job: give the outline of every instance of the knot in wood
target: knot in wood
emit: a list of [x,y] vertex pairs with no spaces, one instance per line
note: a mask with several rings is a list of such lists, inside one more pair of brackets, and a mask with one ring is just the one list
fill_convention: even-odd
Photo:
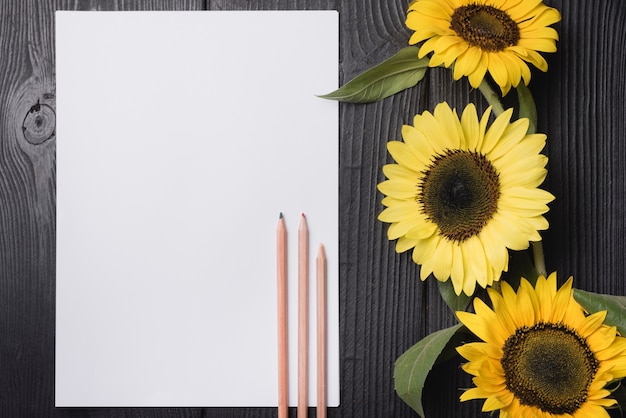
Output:
[[50,105],[37,103],[30,108],[23,120],[22,129],[24,137],[28,142],[34,145],[38,145],[43,143],[55,136],[56,124],[56,115],[54,110]]

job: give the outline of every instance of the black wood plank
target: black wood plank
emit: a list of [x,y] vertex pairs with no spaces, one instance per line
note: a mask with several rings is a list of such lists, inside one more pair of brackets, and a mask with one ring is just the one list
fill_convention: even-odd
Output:
[[[404,47],[411,32],[403,25],[408,1],[342,0],[282,0],[134,1],[110,0],[66,1],[4,0],[0,6],[0,218],[0,360],[1,370],[0,417],[274,417],[274,409],[204,408],[54,409],[55,140],[54,10],[158,10],[339,9],[341,38],[340,78],[345,81]],[[561,11],[564,20],[556,25],[561,36],[557,54],[546,54],[550,67],[547,75],[534,70],[531,85],[539,111],[539,131],[548,134],[549,173],[545,187],[557,196],[548,215],[552,228],[544,234],[548,271],[557,270],[562,280],[572,274],[578,287],[589,290],[624,295],[625,248],[626,161],[626,107],[623,97],[626,92],[626,5],[620,0],[599,2],[554,0],[547,2]],[[419,282],[418,269],[407,254],[396,254],[392,243],[386,240],[386,226],[375,219],[382,208],[376,186],[383,178],[380,166],[390,161],[385,141],[400,138],[401,124],[411,122],[412,116],[444,100],[461,109],[470,101],[485,109],[484,99],[463,80],[454,84],[448,70],[434,69],[418,87],[373,105],[340,105],[340,256],[341,408],[330,410],[329,417],[408,417],[416,415],[394,394],[392,377],[394,360],[405,350],[427,334],[455,323],[440,299],[434,281]],[[472,384],[453,364],[444,364],[428,382],[426,404],[429,417],[480,416],[480,402],[457,403],[458,389]]]

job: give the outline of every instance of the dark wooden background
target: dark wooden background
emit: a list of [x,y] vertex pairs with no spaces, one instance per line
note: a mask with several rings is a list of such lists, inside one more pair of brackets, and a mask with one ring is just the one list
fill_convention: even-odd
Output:
[[[158,10],[333,9],[340,11],[341,56],[337,72],[343,82],[405,47],[410,31],[403,25],[409,0],[139,0],[2,0],[0,7],[0,418],[50,417],[275,417],[275,409],[145,409],[70,409],[54,407],[55,264],[55,80],[54,10]],[[557,197],[548,216],[552,228],[544,234],[548,271],[558,270],[561,280],[573,274],[577,288],[625,296],[626,110],[626,3],[622,0],[545,0],[562,12],[563,21],[556,25],[561,37],[558,54],[546,54],[550,67],[547,75],[534,70],[531,85],[539,110],[539,131],[548,134],[549,175],[544,186]],[[376,104],[340,106],[340,262],[341,408],[329,410],[329,417],[417,417],[394,393],[392,378],[394,360],[405,350],[427,334],[456,323],[441,300],[433,280],[422,283],[408,254],[397,255],[386,237],[386,226],[375,219],[382,208],[376,186],[383,178],[380,166],[390,161],[385,148],[387,140],[400,138],[401,124],[411,122],[412,116],[444,100],[461,109],[471,100],[484,110],[485,102],[464,80],[453,84],[450,71],[436,68],[415,88]],[[458,403],[459,388],[470,384],[453,363],[442,366],[428,383],[426,406],[429,417],[479,417],[481,402]]]

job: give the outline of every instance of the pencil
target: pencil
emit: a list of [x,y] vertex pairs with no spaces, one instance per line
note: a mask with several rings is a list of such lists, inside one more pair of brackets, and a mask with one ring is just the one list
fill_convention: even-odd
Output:
[[308,308],[308,227],[305,215],[302,213],[298,231],[298,326],[298,391],[297,418],[306,418],[308,414]]
[[280,214],[277,229],[277,280],[278,344],[278,418],[288,418],[288,339],[287,330],[288,326],[287,319],[287,235],[285,223],[282,212]]
[[326,399],[327,369],[327,308],[327,296],[326,257],[323,245],[320,244],[316,261],[316,277],[317,313],[317,418],[326,418],[326,407],[327,403]]

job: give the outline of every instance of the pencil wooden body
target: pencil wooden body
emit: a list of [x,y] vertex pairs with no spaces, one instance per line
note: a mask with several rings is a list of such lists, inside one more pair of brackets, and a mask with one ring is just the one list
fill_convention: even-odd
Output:
[[308,228],[305,216],[303,213],[298,230],[298,403],[297,414],[298,418],[306,418],[308,413]]
[[277,276],[278,332],[278,418],[287,418],[288,414],[288,336],[287,295],[288,288],[287,275],[287,234],[284,219],[281,214],[278,224],[277,231]]
[[327,312],[327,271],[325,251],[323,245],[320,244],[316,261],[316,298],[317,338],[317,418],[326,418],[327,394],[326,384],[327,382]]

